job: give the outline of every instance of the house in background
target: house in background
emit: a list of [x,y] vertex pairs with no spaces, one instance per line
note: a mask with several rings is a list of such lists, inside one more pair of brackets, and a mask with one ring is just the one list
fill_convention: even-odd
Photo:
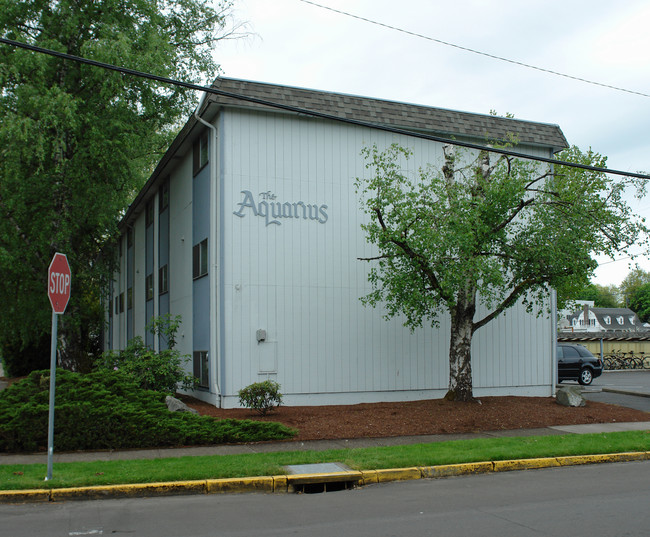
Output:
[[[365,308],[358,299],[372,290],[367,280],[370,264],[358,259],[375,255],[360,227],[365,218],[354,186],[355,178],[369,175],[360,150],[375,143],[381,150],[396,142],[413,150],[415,156],[407,163],[411,171],[428,164],[441,166],[443,143],[385,130],[394,128],[482,144],[516,135],[519,152],[547,158],[568,145],[558,126],[354,96],[225,78],[219,78],[213,87],[226,94],[210,94],[190,117],[122,219],[118,268],[111,286],[111,305],[107,310],[106,348],[123,349],[131,337],[138,335],[156,349],[166,344],[144,331],[151,318],[169,313],[183,318],[176,348],[192,358],[192,368],[201,385],[193,395],[218,406],[239,407],[237,391],[252,383],[269,378],[279,382],[287,405],[353,404],[363,402],[410,400],[443,397],[448,387],[449,318],[443,317],[439,327],[408,331],[397,318],[386,322],[382,309]],[[555,317],[517,305],[477,332],[472,347],[474,392],[478,396],[501,395],[551,396],[555,385]],[[305,109],[330,115],[326,118],[309,116]],[[237,95],[253,98],[254,102],[237,99]]]
[[567,316],[566,330],[577,332],[636,332],[648,330],[647,325],[641,321],[635,312],[628,308],[599,308],[586,304],[582,308]]

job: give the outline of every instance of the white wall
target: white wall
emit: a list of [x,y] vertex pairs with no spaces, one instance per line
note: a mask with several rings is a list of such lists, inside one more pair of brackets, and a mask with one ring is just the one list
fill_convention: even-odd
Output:
[[[395,141],[414,149],[413,169],[425,163],[440,164],[442,157],[441,145],[350,126],[277,114],[227,111],[221,123],[223,211],[218,220],[223,227],[225,375],[223,386],[225,406],[237,406],[236,392],[248,384],[269,377],[281,382],[286,404],[319,404],[443,396],[448,382],[449,321],[444,315],[439,330],[427,328],[410,333],[398,320],[384,321],[382,311],[364,307],[358,299],[372,290],[367,281],[368,263],[357,259],[374,254],[360,228],[363,216],[354,187],[355,178],[367,174],[360,152],[363,147],[376,142],[381,148]],[[476,333],[473,349],[475,395],[527,394],[551,395],[552,322],[541,321],[516,307]],[[266,220],[239,205],[245,197],[240,191],[249,190],[259,204],[261,192],[272,192],[279,202],[327,205],[327,223],[301,219],[279,219],[280,225],[266,225]],[[268,340],[258,344],[255,330],[266,329]]]

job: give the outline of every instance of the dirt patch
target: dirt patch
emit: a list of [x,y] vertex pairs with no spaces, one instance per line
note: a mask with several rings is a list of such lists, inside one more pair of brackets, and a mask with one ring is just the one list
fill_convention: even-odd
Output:
[[623,422],[650,421],[650,413],[603,403],[588,401],[585,407],[571,408],[558,405],[553,398],[519,397],[486,397],[477,402],[465,403],[440,400],[427,400],[408,402],[326,406],[280,407],[264,417],[247,409],[220,409],[190,397],[183,396],[184,401],[201,414],[221,418],[250,419],[264,421],[276,421],[298,430],[297,440],[339,439],[461,433],[483,431],[537,428],[559,425]]

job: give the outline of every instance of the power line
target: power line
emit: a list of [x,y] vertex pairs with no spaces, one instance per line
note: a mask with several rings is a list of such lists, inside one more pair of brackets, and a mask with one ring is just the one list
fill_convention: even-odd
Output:
[[638,173],[633,173],[569,162],[538,156],[533,156],[506,149],[491,147],[442,137],[359,120],[352,119],[257,98],[225,91],[219,89],[181,81],[144,72],[102,62],[0,37],[0,43],[36,52],[125,74],[155,81],[165,84],[169,84],[243,101],[319,118],[383,131],[476,150],[489,152],[511,157],[580,169],[589,171],[650,180],[650,175]]
[[349,17],[378,26],[409,35],[461,50],[467,52],[516,65],[522,67],[589,84],[644,97],[650,97],[650,94],[644,93],[590,80],[544,68],[477,50],[452,43],[383,23],[344,11],[327,6],[319,4],[310,0],[298,0],[304,3]]

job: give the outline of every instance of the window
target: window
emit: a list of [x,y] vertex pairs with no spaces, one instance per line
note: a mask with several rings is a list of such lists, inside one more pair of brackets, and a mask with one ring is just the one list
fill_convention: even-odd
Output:
[[128,288],[127,291],[127,309],[132,309],[133,307],[133,290],[132,288]]
[[193,369],[194,375],[198,380],[198,386],[201,388],[209,388],[209,380],[208,351],[194,351],[193,356]]
[[148,227],[153,224],[154,220],[154,202],[155,201],[151,200],[147,203],[146,210],[146,220],[145,218],[146,227]]
[[193,278],[196,279],[208,274],[208,245],[207,238],[202,241],[193,247]]
[[611,325],[611,317],[609,316],[605,316],[604,319],[605,324],[607,325]]
[[154,282],[153,274],[154,273],[150,274],[146,277],[145,285],[146,293],[146,301],[152,300],[154,295]]
[[116,313],[123,313],[124,311],[124,293],[120,293],[119,297],[116,297]]
[[160,295],[164,294],[168,292],[168,265],[165,265],[159,268],[159,293]]
[[208,134],[204,132],[200,137],[194,144],[193,149],[193,175],[196,176],[199,172],[208,162]]
[[617,319],[617,321],[619,325],[623,325],[624,324],[624,320],[623,316],[618,316]]
[[169,183],[167,179],[160,187],[159,192],[159,212],[163,212],[167,208],[169,204]]
[[580,356],[578,350],[572,347],[564,347],[564,351],[563,356],[565,358],[577,358]]

